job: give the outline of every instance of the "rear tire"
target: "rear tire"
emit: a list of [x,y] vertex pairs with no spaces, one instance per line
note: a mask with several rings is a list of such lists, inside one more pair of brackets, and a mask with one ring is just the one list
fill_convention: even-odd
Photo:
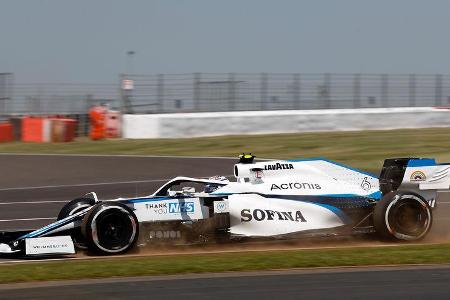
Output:
[[394,191],[385,195],[377,204],[374,210],[373,219],[376,232],[385,238],[392,240],[416,241],[425,237],[432,225],[432,213],[431,208],[426,201],[420,196],[411,192],[404,192]]
[[116,254],[123,253],[131,249],[135,244],[139,235],[139,226],[137,218],[132,210],[127,206],[117,202],[97,203],[88,214],[84,217],[81,228],[81,232],[85,238],[90,249],[102,254]]
[[[57,220],[63,219],[91,206],[95,205],[95,200],[91,198],[76,198],[65,205],[61,210],[58,215]],[[72,229],[71,235],[74,245],[78,248],[84,250],[88,248],[80,227]]]

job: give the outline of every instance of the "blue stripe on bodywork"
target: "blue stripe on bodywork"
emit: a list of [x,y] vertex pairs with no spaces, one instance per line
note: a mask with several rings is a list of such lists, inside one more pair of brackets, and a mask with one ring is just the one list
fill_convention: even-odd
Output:
[[313,196],[317,196],[322,197],[339,198],[367,198],[374,199],[378,200],[381,199],[382,195],[381,191],[377,191],[368,195],[347,194],[332,194],[316,195]]
[[66,225],[75,220],[78,216],[73,216],[73,217],[66,220],[61,220],[50,224],[42,228],[29,233],[21,237],[18,239],[31,238],[47,233],[52,230],[62,226]]
[[410,159],[408,162],[407,168],[408,167],[419,167],[432,166],[436,166],[436,162],[435,159],[423,158],[425,159]]

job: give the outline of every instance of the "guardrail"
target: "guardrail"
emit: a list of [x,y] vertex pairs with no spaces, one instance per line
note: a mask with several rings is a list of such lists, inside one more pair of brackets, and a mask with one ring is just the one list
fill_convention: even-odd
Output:
[[166,138],[182,138],[208,136],[255,134],[290,133],[322,131],[344,131],[412,128],[443,127],[450,127],[450,110],[424,107],[420,108],[390,108],[319,110],[287,111],[257,111],[214,113],[155,114],[127,114],[123,116],[123,137],[133,139]]

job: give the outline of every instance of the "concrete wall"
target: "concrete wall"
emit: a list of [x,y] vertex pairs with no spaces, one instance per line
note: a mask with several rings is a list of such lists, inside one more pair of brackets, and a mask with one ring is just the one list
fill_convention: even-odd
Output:
[[322,131],[332,131],[336,130],[343,131],[409,128],[444,127],[450,127],[450,110],[425,107],[421,108],[386,108],[364,109],[351,109],[288,111],[255,111],[208,113],[159,114],[149,115],[123,115],[123,134],[125,138],[135,139],[156,138],[180,138],[208,136],[251,134],[286,133]]

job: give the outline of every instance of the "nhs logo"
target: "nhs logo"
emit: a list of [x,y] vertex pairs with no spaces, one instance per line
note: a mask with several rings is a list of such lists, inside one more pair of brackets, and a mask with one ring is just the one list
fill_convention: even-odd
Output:
[[194,202],[183,202],[179,203],[169,203],[169,213],[193,213],[194,211]]

